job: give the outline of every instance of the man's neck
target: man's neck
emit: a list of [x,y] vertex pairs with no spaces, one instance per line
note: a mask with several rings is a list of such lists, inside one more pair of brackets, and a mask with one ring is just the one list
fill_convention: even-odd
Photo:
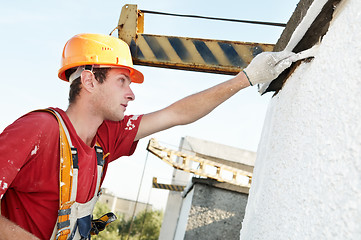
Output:
[[68,110],[67,108],[66,113],[75,129],[78,136],[82,139],[85,144],[91,147],[92,143],[93,140],[100,125],[102,124],[103,120],[92,111],[85,106],[75,105],[77,104],[71,104],[73,105],[69,105]]

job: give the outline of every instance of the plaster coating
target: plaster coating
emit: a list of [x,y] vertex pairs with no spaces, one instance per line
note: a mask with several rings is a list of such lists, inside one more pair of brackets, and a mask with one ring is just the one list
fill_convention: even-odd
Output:
[[253,180],[241,232],[241,240],[253,239],[361,239],[361,103],[361,0],[343,0],[337,8],[329,29],[322,41],[314,60],[308,63],[304,61],[288,80],[281,91],[271,100],[266,117],[257,155],[253,176]]

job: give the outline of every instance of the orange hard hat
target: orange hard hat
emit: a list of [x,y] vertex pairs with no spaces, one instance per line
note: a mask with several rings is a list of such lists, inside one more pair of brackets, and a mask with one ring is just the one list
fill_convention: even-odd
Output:
[[129,47],[125,42],[117,38],[108,35],[98,34],[78,34],[71,38],[66,44],[63,51],[61,63],[61,67],[58,72],[58,77],[64,81],[68,81],[65,75],[65,71],[69,69],[85,65],[90,65],[112,67],[116,67],[129,69],[130,73],[131,82],[141,83],[144,81],[144,77],[142,73],[133,68],[133,64]]

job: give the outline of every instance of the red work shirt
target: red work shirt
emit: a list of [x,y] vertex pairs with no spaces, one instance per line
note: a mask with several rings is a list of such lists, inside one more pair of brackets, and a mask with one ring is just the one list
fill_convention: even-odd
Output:
[[[57,211],[59,207],[59,128],[57,120],[51,113],[43,112],[31,112],[20,118],[6,128],[0,136],[0,184],[1,214],[41,239],[49,239],[51,235],[57,219]],[[132,155],[138,143],[134,141],[142,116],[126,116],[123,120],[118,122],[106,121],[99,127],[93,145],[98,142],[104,150],[104,154],[111,153],[105,160],[103,179],[110,162],[120,157]],[[79,165],[77,196],[77,202],[83,203],[88,201],[93,197],[96,185],[97,167],[96,153],[94,147],[89,147],[80,139],[65,112],[59,109],[54,109],[60,113],[69,131],[73,146],[78,149]]]

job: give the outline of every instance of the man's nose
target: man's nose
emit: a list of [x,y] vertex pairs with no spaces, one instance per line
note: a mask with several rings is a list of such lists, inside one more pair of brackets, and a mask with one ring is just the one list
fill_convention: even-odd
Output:
[[126,98],[130,101],[131,101],[135,100],[135,96],[131,88],[129,87],[128,86],[128,90],[126,94]]

